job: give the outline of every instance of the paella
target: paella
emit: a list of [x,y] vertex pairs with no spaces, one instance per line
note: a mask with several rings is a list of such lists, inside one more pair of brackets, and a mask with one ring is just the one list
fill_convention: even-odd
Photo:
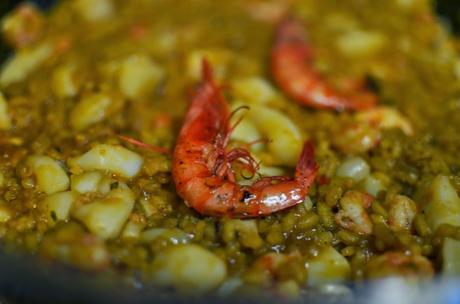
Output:
[[26,251],[46,261],[61,263],[88,273],[112,272],[125,276],[133,276],[182,293],[257,294],[262,292],[287,297],[297,297],[310,289],[395,276],[417,281],[460,274],[460,125],[460,68],[459,45],[434,14],[429,0],[393,0],[389,1],[239,0],[230,1],[186,0],[62,0],[46,13],[31,3],[20,4],[1,20],[2,39],[14,50],[0,68],[0,237],[3,251]]

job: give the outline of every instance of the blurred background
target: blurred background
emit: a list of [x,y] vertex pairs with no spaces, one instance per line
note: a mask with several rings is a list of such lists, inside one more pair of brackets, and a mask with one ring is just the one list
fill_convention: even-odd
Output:
[[456,0],[435,0],[434,3],[437,13],[445,20],[447,24],[451,27],[452,31],[458,35],[460,34],[460,1]]
[[[460,0],[432,0],[436,11],[448,28],[450,28],[456,35],[460,35]],[[26,0],[0,0],[0,18],[9,11],[13,8],[19,3]],[[27,0],[37,4],[44,9],[51,7],[56,0]],[[7,51],[4,45],[0,41],[0,62],[3,61],[4,56]]]
[[[460,0],[432,0],[434,5],[435,9],[440,17],[444,20],[446,24],[452,31],[458,35],[460,35]],[[17,5],[19,3],[24,1],[21,0],[0,0],[0,17]],[[41,7],[45,9],[50,7],[57,0],[27,0],[37,4]]]
[[[447,23],[451,26],[452,30],[458,34],[460,34],[460,0],[433,0],[433,4],[436,10],[441,17],[445,19]],[[23,1],[19,0],[0,0],[0,16],[2,16],[16,5]],[[50,7],[55,0],[28,0],[38,4],[41,8],[46,8]]]

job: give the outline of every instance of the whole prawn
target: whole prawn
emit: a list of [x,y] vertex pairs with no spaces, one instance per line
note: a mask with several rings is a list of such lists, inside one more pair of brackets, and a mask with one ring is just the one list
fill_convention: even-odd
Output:
[[314,157],[313,146],[309,143],[305,144],[296,168],[295,177],[265,177],[249,186],[243,186],[238,184],[231,166],[232,162],[238,160],[250,165],[252,169],[256,170],[257,164],[246,149],[238,148],[227,151],[226,149],[232,129],[229,122],[231,114],[229,108],[213,78],[210,66],[204,60],[203,65],[203,81],[197,90],[185,117],[184,123],[178,137],[173,156],[173,162],[172,173],[178,194],[184,199],[185,203],[203,215],[245,218],[267,215],[290,207],[302,202],[307,194],[314,180],[318,170]]
[[338,111],[349,110],[363,110],[373,107],[376,103],[376,95],[365,88],[351,94],[345,94],[337,91],[327,84],[320,74],[314,69],[313,62],[312,49],[308,42],[306,32],[303,25],[292,18],[288,17],[281,21],[276,29],[274,45],[272,49],[271,58],[271,70],[275,81],[286,94],[301,104],[320,109],[333,109]]

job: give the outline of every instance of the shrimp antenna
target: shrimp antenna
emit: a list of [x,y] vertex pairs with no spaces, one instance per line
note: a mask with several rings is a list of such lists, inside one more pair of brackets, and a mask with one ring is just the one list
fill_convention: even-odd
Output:
[[[250,110],[250,107],[245,105],[243,105],[236,108],[236,109],[231,112],[230,117],[229,119],[233,118],[236,114],[242,110]],[[230,127],[230,132],[232,132],[241,122],[244,118],[244,113],[241,117],[240,116],[231,128]]]
[[130,137],[121,135],[117,135],[118,138],[128,143],[138,147],[141,148],[147,149],[151,151],[163,154],[169,154],[170,152],[168,148],[151,145],[140,141]]
[[246,105],[242,105],[238,107],[231,112],[230,117],[232,117],[238,112],[242,110],[250,110],[250,107]]
[[[242,116],[238,118],[236,122],[230,127],[226,136],[224,139],[224,145],[225,147],[228,143],[230,139],[231,135],[236,128],[241,122],[244,118],[244,115],[242,115]],[[236,113],[242,110],[250,110],[250,107],[245,105],[243,105],[236,108],[236,109],[232,111],[228,118],[229,121],[234,115],[235,117]]]
[[244,145],[247,149],[248,148],[257,144],[261,144],[263,143],[265,144],[270,143],[270,140],[266,138],[259,138],[261,139],[253,140],[254,141],[244,143],[243,147]]

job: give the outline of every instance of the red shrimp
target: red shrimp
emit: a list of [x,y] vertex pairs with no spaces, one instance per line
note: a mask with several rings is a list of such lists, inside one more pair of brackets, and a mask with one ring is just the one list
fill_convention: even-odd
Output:
[[274,45],[271,55],[271,70],[275,81],[282,90],[289,96],[301,104],[320,109],[331,109],[339,111],[348,110],[363,110],[375,106],[377,97],[371,92],[363,88],[355,92],[348,94],[334,90],[322,77],[313,65],[313,52],[311,47],[308,42],[305,28],[301,23],[291,18],[286,18],[280,22],[276,31]]
[[185,117],[184,123],[178,137],[173,156],[172,174],[178,194],[182,197],[187,205],[203,215],[238,218],[247,218],[268,215],[301,203],[307,194],[319,168],[315,162],[313,147],[309,142],[305,144],[297,166],[294,178],[286,177],[264,177],[249,186],[239,185],[236,181],[235,174],[231,166],[232,162],[237,160],[250,166],[254,172],[257,168],[257,164],[246,149],[240,148],[226,150],[232,128],[229,122],[231,114],[229,108],[213,78],[211,69],[207,63],[203,61],[203,81],[197,90]]

